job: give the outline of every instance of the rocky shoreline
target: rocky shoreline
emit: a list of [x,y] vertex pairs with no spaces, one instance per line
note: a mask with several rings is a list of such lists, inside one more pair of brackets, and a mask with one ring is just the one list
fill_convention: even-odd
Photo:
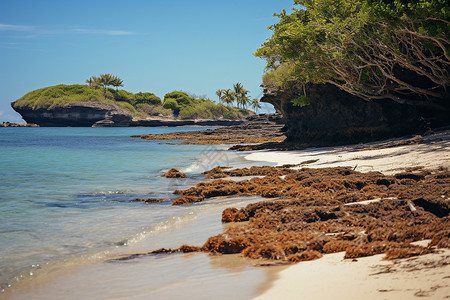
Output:
[[[205,181],[187,189],[173,191],[178,196],[171,205],[191,205],[203,201],[220,201],[221,197],[261,196],[267,200],[251,204],[241,208],[229,207],[223,211],[221,220],[225,227],[223,233],[209,238],[203,245],[192,246],[184,245],[176,249],[160,249],[119,258],[125,260],[144,255],[167,254],[179,252],[205,252],[217,255],[234,254],[263,261],[289,263],[319,259],[322,255],[344,251],[346,260],[385,253],[385,260],[405,258],[439,252],[441,248],[450,249],[450,176],[448,149],[448,134],[443,133],[421,138],[407,138],[395,141],[383,141],[376,144],[358,146],[354,151],[374,156],[376,152],[382,162],[390,155],[399,159],[407,159],[409,166],[387,175],[378,171],[360,172],[354,167],[330,167],[312,168],[318,163],[318,159],[305,160],[292,164],[234,169],[218,166],[203,173]],[[426,145],[430,152],[428,159],[436,160],[432,167],[427,169],[415,163],[412,157]],[[399,158],[394,149],[406,154],[409,158]],[[177,174],[177,178],[187,176],[176,170],[167,175]],[[415,243],[424,240],[431,241],[423,245]],[[366,163],[371,163],[369,158]]]
[[131,137],[153,140],[170,140],[172,144],[174,140],[178,140],[180,144],[243,144],[278,143],[282,142],[286,137],[283,131],[284,126],[281,120],[281,115],[277,114],[262,114],[248,117],[247,116],[246,120],[237,125],[229,126],[224,126],[211,130],[183,132],[179,132],[164,134],[151,134],[135,135]]

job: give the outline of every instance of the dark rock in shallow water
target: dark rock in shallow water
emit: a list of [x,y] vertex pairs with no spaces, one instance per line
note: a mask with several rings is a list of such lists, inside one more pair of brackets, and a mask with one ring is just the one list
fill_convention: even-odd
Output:
[[182,140],[181,144],[244,144],[265,143],[270,142],[277,143],[283,141],[285,138],[283,130],[284,125],[281,121],[281,115],[277,114],[261,114],[248,117],[237,125],[229,126],[222,126],[213,130],[211,129],[199,131],[177,132],[162,134],[149,134],[137,135],[131,136],[152,140]]
[[148,203],[146,204],[151,203],[159,203],[165,200],[164,198],[147,198],[145,199],[141,198],[137,198],[133,201]]
[[17,107],[14,101],[11,105],[14,110],[18,112],[27,123],[33,123],[45,127],[90,127],[100,121],[116,126],[128,126],[132,119],[132,116],[127,112],[117,107],[109,105],[105,105],[97,103],[85,102],[76,104],[72,104],[65,107],[56,106],[49,109],[34,109],[30,107]]
[[0,127],[38,127],[40,126],[36,124],[26,123],[28,124],[23,124],[7,122],[2,122],[4,123],[0,123]]
[[171,168],[165,175],[164,173],[164,177],[169,178],[185,178],[187,177],[186,174],[185,174],[174,168]]

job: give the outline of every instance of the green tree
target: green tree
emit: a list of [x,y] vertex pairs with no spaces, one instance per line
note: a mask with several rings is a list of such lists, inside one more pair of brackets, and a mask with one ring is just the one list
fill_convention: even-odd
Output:
[[196,103],[194,98],[189,96],[186,92],[176,91],[174,91],[166,94],[165,94],[164,98],[164,102],[168,99],[174,99],[180,107],[181,106],[190,106]]
[[168,98],[164,100],[163,107],[167,109],[172,109],[175,115],[178,115],[180,111],[180,106],[175,99],[171,98]]
[[105,94],[106,92],[106,88],[114,83],[114,76],[108,73],[109,74],[100,74],[99,77],[92,76],[96,84],[97,85],[103,87],[104,91]]
[[248,94],[247,96],[248,91],[245,91],[245,93],[241,95],[239,100],[241,105],[245,110],[247,106],[248,105],[251,103],[251,98]]
[[221,103],[223,99],[222,100],[222,96],[224,91],[223,89],[219,89],[216,91],[216,95],[217,95],[219,99],[219,103]]
[[145,104],[156,105],[161,105],[161,100],[159,97],[152,93],[147,92],[143,93],[141,92],[139,92],[135,94],[134,93],[134,97],[136,104],[147,103]]
[[227,89],[223,91],[223,98],[224,104],[225,102],[227,106],[231,106],[229,105],[232,104],[235,99],[235,94],[231,89]]
[[290,14],[285,11],[276,15],[280,18],[279,23],[270,27],[274,33],[254,54],[267,60],[267,72],[264,84],[273,84],[280,87],[292,84],[303,86],[308,82],[332,84],[347,92],[365,100],[386,99],[417,106],[436,106],[450,100],[450,6],[447,0],[417,0],[413,1],[395,0],[294,0],[296,6]]
[[250,103],[251,106],[255,112],[256,113],[259,111],[257,110],[262,108],[261,107],[259,100],[257,98],[253,98]]
[[242,84],[238,82],[239,83],[233,84],[233,88],[237,104],[238,109],[240,104],[243,108],[248,104],[249,100],[249,97],[247,96],[248,92],[249,91],[245,90]]
[[89,86],[96,87],[96,83],[95,76],[91,76],[90,78],[86,80],[86,82],[88,85]]
[[118,89],[118,87],[122,87],[124,86],[123,84],[123,80],[117,76],[112,76],[112,80],[111,85],[115,87],[116,89],[117,91]]

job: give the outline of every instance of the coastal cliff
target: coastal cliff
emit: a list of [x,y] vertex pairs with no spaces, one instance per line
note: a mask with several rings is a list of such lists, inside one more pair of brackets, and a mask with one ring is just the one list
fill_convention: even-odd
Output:
[[[282,90],[265,89],[261,102],[271,103],[282,115],[286,128],[287,143],[312,146],[325,146],[365,142],[422,132],[438,127],[449,125],[450,122],[448,118],[449,109],[444,110],[411,106],[395,102],[390,100],[366,101],[345,92],[329,84],[320,85],[311,83],[305,86],[305,91],[294,88]],[[306,90],[308,103],[301,107],[293,105],[293,100],[301,97]]]

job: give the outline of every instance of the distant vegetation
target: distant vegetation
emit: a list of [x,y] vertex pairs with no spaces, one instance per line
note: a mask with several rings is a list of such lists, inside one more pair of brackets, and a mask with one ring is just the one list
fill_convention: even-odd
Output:
[[216,95],[219,97],[219,101],[226,104],[228,106],[232,105],[235,103],[237,107],[241,106],[241,108],[246,108],[248,104],[252,107],[255,112],[262,107],[261,106],[257,98],[251,99],[249,95],[248,96],[249,91],[244,88],[242,84],[238,82],[239,83],[233,84],[233,89],[220,89],[216,91]]
[[165,95],[164,98],[163,107],[167,109],[171,109],[174,113],[180,119],[238,119],[246,116],[252,114],[249,110],[232,107],[228,107],[221,104],[217,104],[212,100],[205,98],[198,98],[181,91],[175,91]]
[[[33,109],[51,109],[55,107],[66,107],[72,104],[86,102],[92,102],[119,107],[127,111],[136,118],[143,119],[156,116],[163,117],[171,117],[181,119],[239,119],[254,113],[246,109],[224,106],[204,97],[200,97],[180,91],[176,91],[166,94],[163,101],[153,93],[147,92],[132,93],[118,88],[119,86],[123,86],[123,82],[119,77],[109,74],[102,74],[99,76],[92,76],[85,82],[89,85],[60,85],[38,89],[28,93],[14,103],[15,107],[29,107]],[[109,85],[115,87],[110,89]]]

